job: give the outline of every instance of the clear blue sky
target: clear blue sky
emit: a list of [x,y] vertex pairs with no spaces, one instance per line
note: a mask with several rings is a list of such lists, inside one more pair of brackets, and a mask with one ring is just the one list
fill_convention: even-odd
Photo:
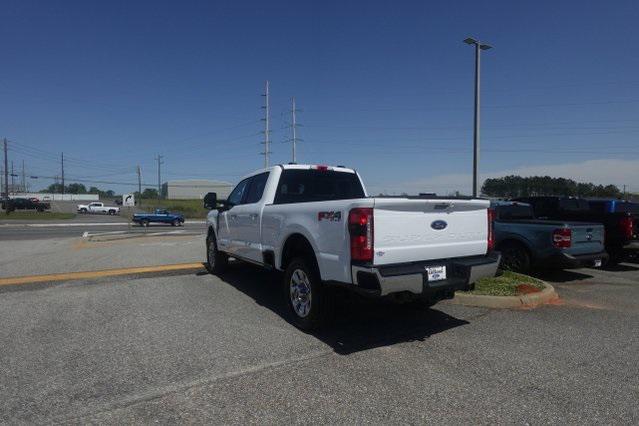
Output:
[[[21,0],[4,2],[0,30],[3,60],[0,75],[0,135],[12,140],[10,155],[17,167],[25,159],[28,174],[51,176],[60,173],[57,158],[62,150],[68,157],[67,180],[136,182],[135,165],[141,164],[145,184],[156,184],[155,154],[164,154],[164,178],[207,178],[237,181],[239,176],[263,165],[260,141],[263,81],[271,80],[273,163],[290,161],[288,122],[289,98],[295,95],[300,110],[300,162],[343,164],[357,168],[374,190],[401,191],[405,183],[451,174],[466,174],[471,169],[473,50],[461,41],[471,35],[495,46],[482,56],[482,172],[491,173],[531,166],[542,167],[600,159],[639,160],[639,4],[635,1],[594,2],[572,1],[411,2],[195,1],[93,1],[37,2]],[[436,191],[469,190],[469,184],[438,180],[417,189]],[[134,189],[123,185],[96,184],[119,192]],[[34,186],[52,183],[41,179]]]

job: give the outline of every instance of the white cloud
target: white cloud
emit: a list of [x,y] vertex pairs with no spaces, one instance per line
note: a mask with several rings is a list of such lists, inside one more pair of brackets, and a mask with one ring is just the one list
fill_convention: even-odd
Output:
[[[599,159],[575,163],[527,166],[518,168],[480,174],[480,183],[488,178],[499,177],[509,175],[532,176],[536,175],[568,178],[580,182],[590,182],[598,184],[615,184],[621,189],[625,183],[630,191],[639,193],[639,160]],[[390,193],[400,193],[405,192],[411,194],[422,192],[433,192],[444,194],[457,190],[463,193],[470,193],[472,183],[471,174],[454,174],[440,175],[418,180],[402,182],[392,182],[387,185],[375,185],[368,188],[369,194],[376,194],[381,192]]]

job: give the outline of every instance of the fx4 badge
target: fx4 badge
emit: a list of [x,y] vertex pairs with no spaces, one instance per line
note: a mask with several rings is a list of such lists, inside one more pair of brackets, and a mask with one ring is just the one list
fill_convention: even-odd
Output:
[[339,211],[330,211],[326,212],[319,212],[318,215],[318,221],[326,220],[327,221],[337,222],[341,221],[341,212]]

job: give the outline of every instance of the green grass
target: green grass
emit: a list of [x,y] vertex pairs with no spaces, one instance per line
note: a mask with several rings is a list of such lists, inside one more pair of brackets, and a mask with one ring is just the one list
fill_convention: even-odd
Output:
[[157,200],[143,199],[140,207],[145,211],[152,212],[157,208],[167,209],[171,212],[183,214],[186,218],[205,218],[209,211],[203,207],[203,201],[199,199],[181,200]]
[[4,212],[0,214],[0,220],[66,220],[74,218],[76,215],[72,213],[46,212],[26,211],[15,211],[8,214]]
[[483,278],[475,283],[475,289],[470,294],[501,296],[514,296],[522,293],[518,289],[518,285],[526,285],[542,290],[544,287],[543,281],[537,279],[529,276],[509,271],[503,271],[502,274],[496,277],[488,278]]

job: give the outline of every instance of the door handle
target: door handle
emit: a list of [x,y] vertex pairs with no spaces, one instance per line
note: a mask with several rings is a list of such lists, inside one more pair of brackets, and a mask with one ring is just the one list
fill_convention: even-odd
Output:
[[233,214],[231,216],[230,214],[230,219],[233,220],[237,220],[237,215]]
[[250,219],[254,221],[257,220],[258,216],[258,214],[250,214]]

